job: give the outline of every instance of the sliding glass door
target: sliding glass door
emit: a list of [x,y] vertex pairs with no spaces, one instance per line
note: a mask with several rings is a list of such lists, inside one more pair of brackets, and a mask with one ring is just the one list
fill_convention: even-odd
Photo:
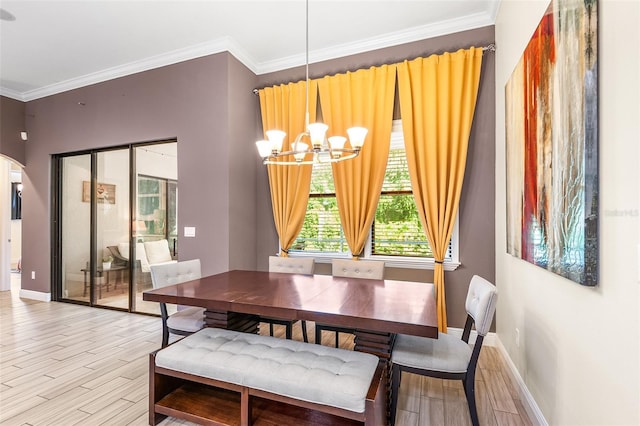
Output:
[[158,303],[142,301],[142,293],[152,288],[150,265],[176,261],[177,259],[177,143],[169,143],[160,145],[149,145],[137,146],[134,151],[135,163],[135,172],[134,185],[136,190],[134,200],[134,206],[133,237],[136,242],[135,247],[137,261],[134,274],[135,311],[149,313],[158,313]]
[[172,261],[177,258],[177,146],[174,142],[151,145],[129,146],[122,148],[56,156],[54,162],[55,191],[54,196],[54,246],[52,260],[54,271],[54,299],[136,312],[159,313],[158,304],[142,302],[142,292],[151,289],[150,261],[144,247],[146,243],[157,241],[152,254],[158,255],[158,246],[166,247],[167,258]]
[[115,258],[111,249],[129,241],[129,189],[130,185],[129,148],[64,157],[59,160],[61,180],[59,191],[60,208],[59,213],[61,226],[59,230],[61,282],[60,298],[96,305],[129,310],[129,297],[128,262]]

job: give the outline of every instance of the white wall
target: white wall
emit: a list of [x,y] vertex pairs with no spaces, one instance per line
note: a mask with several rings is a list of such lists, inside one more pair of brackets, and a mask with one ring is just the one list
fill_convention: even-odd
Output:
[[[504,87],[549,2],[502,0],[496,22],[496,280],[500,295],[497,311],[497,333],[548,423],[558,425],[640,425],[640,292],[638,256],[639,231],[638,218],[639,195],[640,77],[640,1],[599,1],[599,70],[600,256],[600,278],[598,287],[587,288],[506,254],[505,188]],[[515,345],[515,328],[520,329],[520,346]]]

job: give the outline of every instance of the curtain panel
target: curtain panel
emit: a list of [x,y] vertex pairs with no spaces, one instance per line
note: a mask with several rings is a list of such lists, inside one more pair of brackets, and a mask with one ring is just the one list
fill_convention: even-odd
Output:
[[465,169],[468,143],[475,107],[482,61],[482,49],[473,47],[467,50],[420,58],[398,64],[398,87],[403,128],[407,157],[413,192],[421,221],[435,258],[434,280],[436,295],[439,331],[447,332],[447,325],[443,262],[453,230],[459,203]]
[[[286,257],[289,249],[302,228],[308,202],[312,169],[312,165],[289,166],[267,165],[271,195],[271,199],[275,226],[279,237],[280,255]],[[282,147],[283,151],[289,150],[297,135],[305,130],[305,119],[307,86],[305,80],[296,83],[292,83],[269,87],[259,90],[262,121],[264,131],[275,129],[282,130],[287,133]],[[309,109],[310,117],[316,117],[317,89],[317,83],[309,80]]]
[[392,123],[396,75],[396,65],[392,64],[325,77],[318,80],[321,106],[324,120],[329,126],[328,136],[335,135],[346,135],[347,128],[354,126],[366,127],[368,132],[364,145],[358,157],[354,159],[332,164],[338,207],[344,234],[352,254],[355,258],[362,254],[368,234],[374,219],[386,168]]

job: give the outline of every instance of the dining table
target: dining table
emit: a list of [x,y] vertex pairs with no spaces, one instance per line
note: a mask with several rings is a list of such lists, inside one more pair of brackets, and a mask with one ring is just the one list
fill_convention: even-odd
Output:
[[260,317],[269,317],[287,320],[304,320],[353,329],[355,336],[355,350],[375,354],[383,360],[389,361],[396,334],[406,334],[434,338],[438,336],[434,286],[430,283],[390,280],[381,280],[325,275],[306,275],[260,271],[233,270],[174,285],[143,292],[143,300],[182,305],[205,307],[205,325],[253,333],[259,333]]
[[[389,280],[381,280],[325,275],[308,275],[259,271],[234,270],[144,292],[142,300],[181,305],[205,307],[205,326],[222,328],[251,333],[259,333],[260,317],[313,321],[354,330],[355,338],[354,350],[373,354],[379,357],[387,392],[387,405],[390,400],[391,389],[389,382],[391,354],[397,333],[433,338],[438,338],[438,330],[434,285],[430,283]],[[386,415],[390,415],[389,404]]]

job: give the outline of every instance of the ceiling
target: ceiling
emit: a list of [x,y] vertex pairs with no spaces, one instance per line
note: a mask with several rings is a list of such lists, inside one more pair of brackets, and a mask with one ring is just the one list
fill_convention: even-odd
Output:
[[[0,94],[23,101],[27,101],[137,72],[223,51],[229,51],[257,75],[305,64],[305,2],[301,0],[276,1],[258,0],[208,0],[80,0],[70,1],[48,0],[1,0],[0,9]],[[309,0],[309,54],[311,63],[441,35],[494,24],[500,0]]]

